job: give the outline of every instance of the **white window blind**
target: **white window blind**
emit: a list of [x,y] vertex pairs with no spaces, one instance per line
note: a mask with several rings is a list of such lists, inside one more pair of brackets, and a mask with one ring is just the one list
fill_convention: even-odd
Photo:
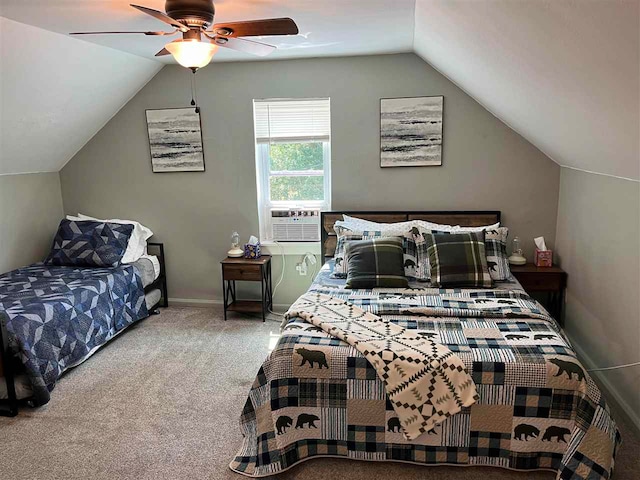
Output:
[[328,141],[330,137],[330,99],[292,99],[290,100],[254,100],[255,135],[257,143],[265,143],[311,141]]

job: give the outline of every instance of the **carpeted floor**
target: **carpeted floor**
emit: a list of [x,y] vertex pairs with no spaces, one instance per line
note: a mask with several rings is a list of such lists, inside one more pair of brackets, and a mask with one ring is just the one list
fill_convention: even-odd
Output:
[[[230,314],[229,321],[223,322],[221,308],[172,308],[139,323],[60,380],[49,404],[37,410],[23,409],[17,418],[0,418],[0,478],[16,480],[91,479],[244,479],[227,468],[240,442],[238,418],[258,368],[278,335],[280,320],[274,317],[263,324],[258,318]],[[555,478],[551,472],[521,473],[491,468],[429,467],[400,464],[359,462],[339,459],[314,459],[276,477],[280,480],[305,479],[404,479],[439,480],[481,478],[485,480],[512,479],[532,480]],[[636,479],[640,477],[640,441],[621,423],[624,443],[620,451],[614,480]]]

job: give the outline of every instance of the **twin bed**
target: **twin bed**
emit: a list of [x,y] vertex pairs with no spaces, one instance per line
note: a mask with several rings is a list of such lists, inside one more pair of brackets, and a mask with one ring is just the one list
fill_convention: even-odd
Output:
[[[360,460],[406,462],[430,465],[485,465],[520,470],[551,470],[561,479],[603,479],[612,476],[615,453],[621,439],[602,394],[582,366],[563,331],[542,306],[526,294],[514,277],[488,288],[432,288],[428,283],[411,281],[408,288],[347,289],[344,279],[332,278],[336,240],[333,225],[344,213],[375,222],[390,223],[418,219],[447,225],[480,226],[500,222],[500,212],[333,212],[323,214],[322,248],[325,264],[307,293],[294,304],[284,323],[281,339],[260,368],[243,410],[240,425],[244,440],[230,466],[233,471],[252,477],[262,477],[285,471],[300,462],[317,457],[342,457]],[[446,420],[410,441],[405,434],[412,419],[399,419],[400,410],[415,408],[417,419],[427,403],[436,409],[447,399],[430,396],[435,386],[413,392],[420,401],[420,407],[391,400],[387,376],[379,367],[384,362],[391,368],[398,357],[408,365],[418,357],[387,350],[379,359],[353,342],[354,331],[345,330],[354,319],[374,318],[401,327],[403,336],[423,336],[431,341],[424,344],[444,346],[463,363],[476,388],[476,402],[451,415],[445,412]],[[431,379],[429,367],[438,372],[444,363],[434,362],[411,377],[402,389],[424,374]],[[379,343],[391,337],[382,335]]]
[[17,414],[19,403],[37,406],[47,403],[57,380],[67,370],[85,361],[97,350],[132,324],[167,305],[167,298],[163,243],[147,243],[148,252],[133,263],[107,268],[91,268],[71,266],[59,266],[38,263],[0,275],[0,414],[13,416]]

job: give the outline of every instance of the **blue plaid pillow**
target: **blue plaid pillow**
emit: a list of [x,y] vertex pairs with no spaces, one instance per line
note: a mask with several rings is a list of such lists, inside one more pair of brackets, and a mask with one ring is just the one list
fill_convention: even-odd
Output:
[[92,221],[73,221],[64,219],[60,223],[57,233],[54,239],[51,251],[45,261],[46,265],[65,266],[98,267],[115,267],[119,266],[128,244],[129,239],[134,229],[134,225]]

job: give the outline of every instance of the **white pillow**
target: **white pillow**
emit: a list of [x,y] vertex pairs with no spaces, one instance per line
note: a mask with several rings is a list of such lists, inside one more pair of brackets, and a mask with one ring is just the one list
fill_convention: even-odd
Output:
[[370,229],[369,230],[377,228],[381,224],[376,222],[369,221],[367,220],[349,216],[343,213],[343,220],[346,224],[353,225],[359,227],[363,227],[364,230]]
[[430,231],[434,231],[451,233],[455,232],[457,228],[460,228],[459,224],[454,226],[445,224],[439,224],[427,221],[421,220],[417,220],[419,228],[423,230]]
[[426,230],[432,230],[446,232],[452,232],[460,226],[454,226],[434,223],[422,220],[413,220],[395,223],[378,223],[350,216],[343,214],[343,225],[352,228],[361,230],[378,231],[395,233],[398,229],[408,231],[413,227],[417,227]]
[[69,219],[83,221],[89,220],[122,224],[129,224],[135,226],[129,239],[127,247],[122,259],[122,263],[132,263],[140,259],[146,253],[147,245],[147,240],[154,234],[151,230],[138,222],[130,220],[112,219],[100,219],[79,213],[77,217],[66,216]]
[[477,227],[466,227],[456,226],[454,230],[452,231],[455,233],[461,233],[480,232],[483,230],[495,230],[500,227],[500,222],[490,225],[483,226]]
[[409,231],[414,225],[424,230],[447,232],[452,233],[460,233],[479,232],[483,230],[494,230],[500,227],[500,222],[490,225],[475,227],[465,227],[458,225],[453,226],[451,225],[439,224],[422,220],[417,220],[395,223],[378,223],[350,216],[343,214],[343,225],[363,230],[372,230],[384,232],[402,230],[406,227]]
[[393,236],[402,236],[406,234],[415,226],[417,226],[415,221],[411,221],[392,223],[377,223],[351,217],[347,220],[341,221],[339,220],[335,222],[334,227],[342,227],[348,230],[359,231],[370,231],[368,232],[378,231],[386,235]]

